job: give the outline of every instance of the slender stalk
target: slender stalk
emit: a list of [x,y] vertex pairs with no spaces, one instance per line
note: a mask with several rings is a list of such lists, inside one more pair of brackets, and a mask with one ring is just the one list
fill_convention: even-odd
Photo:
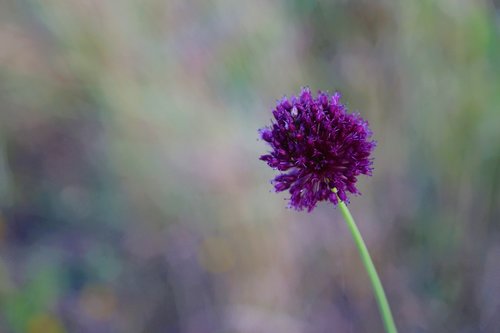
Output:
[[[345,203],[339,199],[339,203],[338,205],[351,233],[355,243],[359,251],[362,260],[371,282],[385,328],[387,333],[397,333],[397,331],[393,318],[390,307],[388,302],[382,285],[368,250],[359,230],[352,216]],[[333,190],[336,194],[336,189]]]

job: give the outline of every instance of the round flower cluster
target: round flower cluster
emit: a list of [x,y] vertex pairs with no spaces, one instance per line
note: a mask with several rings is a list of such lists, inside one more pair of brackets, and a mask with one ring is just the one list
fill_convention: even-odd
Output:
[[306,208],[310,212],[319,201],[328,200],[334,204],[338,203],[337,195],[343,202],[347,200],[347,193],[360,194],[355,185],[359,174],[371,175],[373,161],[370,155],[376,144],[371,138],[372,133],[366,121],[361,118],[359,114],[347,113],[344,105],[340,103],[340,93],[329,94],[320,91],[314,99],[309,88],[303,88],[299,97],[293,96],[289,99],[285,97],[279,101],[273,111],[274,119],[271,125],[260,130],[261,138],[271,146],[273,150],[259,158],[264,161],[271,167],[283,172],[272,181],[277,192],[290,190],[290,207],[300,210]]

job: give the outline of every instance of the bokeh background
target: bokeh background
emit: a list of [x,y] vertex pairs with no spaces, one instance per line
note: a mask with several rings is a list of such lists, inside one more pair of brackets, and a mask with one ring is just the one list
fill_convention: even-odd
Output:
[[369,281],[338,209],[323,203],[311,214],[286,210],[286,194],[272,194],[269,181],[275,173],[257,158],[268,149],[258,138],[257,129],[268,123],[276,100],[307,85],[314,90],[341,90],[349,110],[357,110],[370,122],[377,141],[374,176],[360,179],[361,195],[349,204],[376,262],[400,332],[500,332],[500,3],[486,0],[355,1],[285,0],[279,1],[183,0],[0,0],[0,333],[56,333],[71,332],[263,333],[382,332],[382,326]]

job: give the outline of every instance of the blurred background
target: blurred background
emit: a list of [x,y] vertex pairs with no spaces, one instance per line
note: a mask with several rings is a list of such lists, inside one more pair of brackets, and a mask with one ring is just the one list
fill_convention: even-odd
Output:
[[374,176],[359,179],[362,196],[352,199],[351,208],[375,260],[400,332],[500,332],[500,3],[486,0],[358,1],[285,0],[281,1],[81,0],[0,0],[0,333],[126,332],[209,333],[262,333],[383,332],[383,328],[368,279],[339,211],[325,202],[310,214],[285,209],[287,195],[271,193],[272,170],[257,158],[269,149],[258,139],[257,129],[269,123],[276,100],[307,85],[314,90],[341,90],[349,110],[357,110],[370,122],[377,141]]

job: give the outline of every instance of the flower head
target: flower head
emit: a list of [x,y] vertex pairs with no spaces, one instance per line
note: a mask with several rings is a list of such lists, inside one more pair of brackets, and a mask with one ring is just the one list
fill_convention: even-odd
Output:
[[331,95],[320,91],[314,99],[309,88],[303,88],[300,95],[281,99],[273,111],[274,119],[271,125],[260,129],[261,138],[271,146],[273,150],[259,158],[264,161],[271,167],[282,172],[272,181],[277,192],[289,190],[291,196],[289,205],[298,210],[306,208],[311,211],[319,201],[328,200],[335,204],[339,203],[336,195],[343,201],[347,200],[347,192],[354,194],[361,194],[356,187],[357,176],[361,174],[372,175],[372,159],[370,155],[376,144],[371,138],[372,133],[366,121],[361,118],[359,114],[347,113],[344,105],[340,103],[341,94],[337,92]]

